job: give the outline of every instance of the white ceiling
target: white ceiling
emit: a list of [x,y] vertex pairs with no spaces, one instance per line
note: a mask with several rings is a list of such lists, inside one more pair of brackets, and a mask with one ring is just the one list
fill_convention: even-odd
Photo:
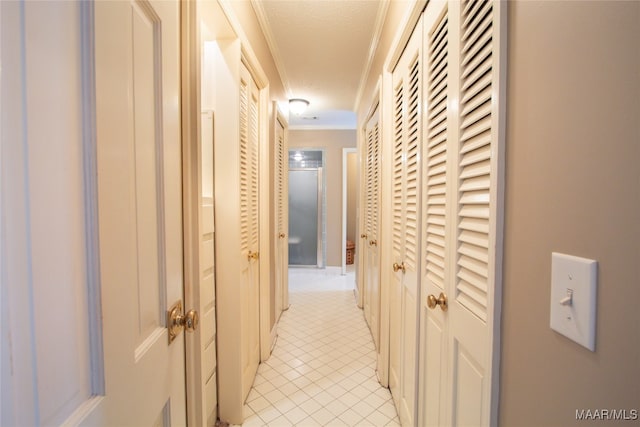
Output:
[[361,79],[370,66],[372,45],[379,35],[386,10],[387,0],[251,0],[270,48],[289,98],[303,98],[310,102],[309,108],[300,116],[289,115],[289,128],[356,128],[355,106],[360,93]]

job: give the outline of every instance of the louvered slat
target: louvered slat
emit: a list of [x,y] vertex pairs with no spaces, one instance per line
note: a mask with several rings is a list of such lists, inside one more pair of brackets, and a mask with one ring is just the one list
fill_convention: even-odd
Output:
[[488,10],[492,7],[491,0],[470,0],[465,2],[463,16],[462,35],[463,33],[462,40],[464,41],[468,40],[470,34],[474,33],[474,30],[481,26],[476,23],[480,20],[487,14]]
[[250,206],[249,195],[249,170],[248,111],[248,87],[246,82],[241,81],[240,90],[240,151],[240,239],[241,251],[248,251],[250,230],[249,229]]
[[404,100],[403,81],[400,81],[394,91],[394,137],[393,160],[392,191],[393,191],[392,202],[393,223],[392,236],[392,246],[395,258],[402,254],[403,236],[402,212],[403,198],[402,184],[403,178],[403,106]]
[[417,55],[409,67],[408,102],[407,134],[408,138],[406,144],[406,175],[405,208],[406,227],[405,232],[405,263],[407,268],[415,271],[417,264],[418,236],[417,232],[418,210],[418,200],[419,170],[418,166],[419,156],[419,132],[420,128],[419,113],[419,108],[421,91],[420,76],[420,59]]
[[444,290],[445,276],[445,266],[446,240],[445,226],[446,222],[446,183],[447,161],[447,139],[448,65],[449,61],[448,18],[446,11],[439,21],[434,26],[434,30],[428,35],[427,94],[428,103],[427,120],[426,161],[427,167],[425,184],[427,193],[426,204],[426,261],[425,266],[427,278],[432,284]]
[[373,216],[374,196],[374,139],[375,137],[373,129],[369,129],[367,145],[366,170],[367,174],[366,191],[366,233],[369,237],[372,235],[374,226],[373,222],[374,220]]
[[277,205],[278,217],[278,233],[284,233],[284,163],[284,143],[283,136],[279,131],[277,135],[278,139],[277,143],[278,148],[277,153],[277,186],[278,192],[277,199],[278,207]]
[[491,197],[490,191],[491,169],[492,72],[492,10],[493,6],[491,2],[477,1],[466,1],[463,8],[460,111],[459,180],[458,203],[457,264],[456,299],[484,322],[487,318],[487,299],[489,260],[489,220]]
[[257,250],[259,241],[258,228],[259,216],[258,209],[259,205],[258,194],[258,152],[259,148],[258,143],[259,138],[258,135],[259,130],[258,123],[258,100],[252,93],[250,97],[249,112],[250,158],[250,195],[251,199],[250,236],[250,246]]
[[380,157],[379,153],[380,149],[380,145],[379,122],[377,121],[374,126],[373,131],[373,173],[372,198],[372,234],[376,240],[378,233],[378,229],[379,195],[378,197],[379,191]]

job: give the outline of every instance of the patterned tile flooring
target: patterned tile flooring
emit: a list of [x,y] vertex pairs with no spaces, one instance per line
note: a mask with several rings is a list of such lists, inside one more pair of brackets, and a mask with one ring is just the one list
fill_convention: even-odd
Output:
[[278,329],[278,337],[271,357],[258,367],[258,373],[244,408],[244,427],[257,426],[399,426],[399,420],[389,391],[378,383],[375,371],[375,349],[361,310],[357,307],[354,295],[355,277],[353,271],[344,276],[340,275],[338,269],[330,268],[325,270],[292,268],[289,273],[290,307],[281,317]]

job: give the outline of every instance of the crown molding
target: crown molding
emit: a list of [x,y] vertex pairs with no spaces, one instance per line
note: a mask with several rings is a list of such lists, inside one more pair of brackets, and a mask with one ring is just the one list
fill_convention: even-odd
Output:
[[251,4],[253,8],[265,39],[270,50],[277,70],[280,76],[287,98],[291,98],[292,94],[288,78],[286,74],[285,68],[280,56],[279,50],[275,41],[262,1],[256,0],[250,0]]
[[378,48],[388,9],[390,0],[381,0],[376,18],[375,27],[368,53],[367,61],[362,73],[354,105],[354,111],[358,111],[364,92],[370,71]]

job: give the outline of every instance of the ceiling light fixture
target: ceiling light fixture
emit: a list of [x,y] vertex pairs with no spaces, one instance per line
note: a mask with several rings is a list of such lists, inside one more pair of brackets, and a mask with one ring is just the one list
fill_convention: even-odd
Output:
[[289,102],[289,111],[295,115],[299,115],[303,113],[309,105],[309,101],[308,101],[304,99],[296,98],[294,99],[290,99]]

